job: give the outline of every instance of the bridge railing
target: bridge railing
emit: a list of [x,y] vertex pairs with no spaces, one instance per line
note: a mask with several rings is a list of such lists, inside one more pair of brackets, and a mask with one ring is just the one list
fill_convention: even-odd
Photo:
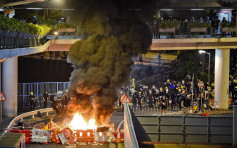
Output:
[[144,137],[147,136],[149,137],[149,141],[156,142],[163,142],[186,143],[198,143],[221,144],[232,144],[233,135],[233,128],[235,124],[233,122],[233,116],[224,116],[210,116],[206,117],[198,116],[134,116],[140,122],[136,125],[143,128],[137,129],[144,134]]
[[44,109],[35,110],[33,111],[24,113],[16,117],[12,120],[8,126],[6,131],[4,132],[7,132],[7,130],[12,128],[19,120],[23,121],[24,119],[24,118],[32,116],[30,117],[34,118],[35,116],[38,112],[42,113],[46,113],[46,116],[48,116],[50,112],[54,112],[55,111],[51,108],[46,108]]
[[139,148],[138,142],[136,137],[135,130],[134,130],[132,118],[130,109],[128,105],[129,104],[124,104],[124,141],[125,147],[134,148]]

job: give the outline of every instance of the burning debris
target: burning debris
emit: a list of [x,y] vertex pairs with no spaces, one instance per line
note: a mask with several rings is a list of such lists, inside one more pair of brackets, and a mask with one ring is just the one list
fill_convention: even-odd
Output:
[[[81,0],[77,2],[78,9],[78,13],[76,13],[76,19],[79,24],[79,31],[83,39],[75,43],[69,50],[68,61],[74,65],[74,70],[71,75],[69,93],[71,98],[75,98],[68,104],[68,113],[73,114],[77,112],[81,113],[83,117],[85,117],[87,121],[92,118],[95,118],[97,124],[102,125],[108,122],[114,110],[114,104],[116,96],[116,89],[120,87],[123,84],[128,82],[130,72],[132,63],[131,57],[135,56],[139,53],[145,53],[152,43],[152,34],[149,25],[154,14],[154,8],[155,4],[152,1],[142,0]],[[138,9],[140,11],[132,11]]]
[[112,124],[107,126],[103,126],[101,127],[97,126],[94,119],[90,119],[87,123],[84,119],[80,114],[75,114],[72,119],[68,124],[67,120],[62,121],[64,122],[57,123],[53,122],[53,121],[52,117],[49,122],[45,125],[37,128],[35,128],[35,126],[31,128],[25,128],[21,126],[20,128],[15,127],[15,128],[7,130],[10,132],[15,133],[25,133],[25,139],[26,143],[42,143],[46,144],[51,143],[61,143],[64,145],[74,145],[82,143],[85,144],[93,143],[94,144],[112,142],[123,142],[123,136],[124,138],[123,132],[114,132],[114,128]]

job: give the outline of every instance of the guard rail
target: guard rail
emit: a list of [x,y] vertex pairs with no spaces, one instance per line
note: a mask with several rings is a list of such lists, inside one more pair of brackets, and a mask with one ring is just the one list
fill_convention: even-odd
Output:
[[133,125],[132,117],[130,109],[128,104],[125,103],[124,106],[124,143],[126,148],[139,148],[138,142],[136,136],[135,131]]
[[12,120],[8,126],[6,132],[5,130],[5,134],[9,128],[10,129],[14,126],[16,122],[20,120],[23,121],[23,119],[27,117],[32,116],[33,119],[34,117],[38,112],[43,113],[47,112],[46,113],[47,116],[49,112],[53,112],[54,111],[53,108],[44,108],[46,109],[41,109],[28,112],[22,114],[16,117]]

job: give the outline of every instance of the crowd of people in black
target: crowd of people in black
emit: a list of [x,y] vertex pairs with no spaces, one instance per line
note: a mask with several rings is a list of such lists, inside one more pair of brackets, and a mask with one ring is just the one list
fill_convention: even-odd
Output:
[[[185,82],[184,80],[180,82],[176,81],[171,82],[169,79],[162,85],[159,88],[154,85],[150,87],[144,85],[136,86],[136,90],[135,88],[133,93],[131,88],[129,92],[129,89],[123,89],[125,93],[130,93],[130,95],[132,99],[133,109],[134,111],[139,110],[141,110],[149,108],[156,108],[160,109],[162,115],[163,111],[166,115],[166,110],[177,111],[181,110],[184,108],[187,112],[191,111],[191,104],[196,102],[197,106],[197,112],[204,108],[212,107],[209,98],[213,100],[214,96],[213,92],[212,94],[214,88],[214,84],[213,83],[208,92],[208,88],[207,83],[205,86],[202,90],[197,87],[197,85],[192,88],[192,80],[191,78]],[[198,83],[199,79],[197,82]]]

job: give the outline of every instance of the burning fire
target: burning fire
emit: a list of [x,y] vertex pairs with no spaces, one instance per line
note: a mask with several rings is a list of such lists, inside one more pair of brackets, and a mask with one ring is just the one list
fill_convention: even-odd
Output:
[[97,128],[97,124],[96,126],[95,121],[94,119],[90,119],[89,122],[86,122],[83,118],[79,113],[75,114],[70,124],[70,127],[74,130],[82,129],[81,130],[93,129],[93,130]]

